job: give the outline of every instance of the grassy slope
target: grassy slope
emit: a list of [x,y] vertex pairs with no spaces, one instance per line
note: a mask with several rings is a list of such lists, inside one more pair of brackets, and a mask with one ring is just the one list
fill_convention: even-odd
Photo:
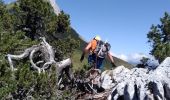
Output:
[[[81,68],[85,66],[83,65],[87,65],[87,55],[83,62],[79,62],[81,61],[79,60],[81,56],[82,51],[78,50],[76,50],[73,55],[72,57],[73,65],[73,70],[78,70],[83,69]],[[116,57],[113,57],[116,65],[118,66],[122,65],[130,69],[131,69],[133,65],[130,64]],[[103,63],[104,70],[105,69],[111,69],[112,67],[109,60],[107,59],[105,59]]]

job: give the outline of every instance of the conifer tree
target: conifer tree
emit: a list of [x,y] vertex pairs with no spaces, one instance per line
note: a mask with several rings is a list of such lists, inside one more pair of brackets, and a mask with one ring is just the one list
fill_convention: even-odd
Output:
[[150,43],[151,43],[152,50],[151,50],[150,54],[154,56],[155,56],[155,57],[159,62],[159,63],[163,61],[165,58],[170,56],[170,15],[166,12],[165,11],[164,17],[160,19],[161,23],[155,26],[156,25],[152,25],[151,28],[151,29],[147,35],[148,41]]
[[59,97],[58,95],[57,88],[56,84],[57,80],[56,72],[54,67],[50,67],[50,69],[45,73],[39,74],[35,71],[30,68],[30,64],[27,58],[21,61],[15,62],[15,66],[19,69],[17,71],[11,72],[8,61],[7,62],[6,56],[8,53],[13,54],[19,54],[27,48],[39,43],[37,39],[41,36],[46,37],[48,42],[50,42],[53,47],[57,50],[56,55],[56,60],[61,61],[63,57],[62,56],[70,55],[73,51],[78,45],[76,40],[69,36],[68,32],[70,31],[70,24],[69,15],[62,12],[58,16],[54,13],[52,8],[48,1],[44,0],[18,0],[11,4],[4,4],[2,0],[0,0],[0,57],[0,99],[60,99],[64,97],[64,96]]

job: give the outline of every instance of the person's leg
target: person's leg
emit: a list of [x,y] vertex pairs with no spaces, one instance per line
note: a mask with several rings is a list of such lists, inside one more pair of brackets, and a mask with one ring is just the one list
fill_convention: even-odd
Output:
[[93,59],[93,55],[89,55],[88,58],[88,70],[92,68],[93,66],[93,61],[94,63]]
[[91,63],[92,61],[92,55],[89,55],[88,58],[88,63]]
[[92,54],[92,66],[95,70],[97,67],[97,61],[96,54]]
[[99,58],[98,56],[97,61],[97,69],[103,70],[103,62],[104,58]]
[[96,64],[97,63],[96,54],[92,54],[88,56],[88,64],[89,64],[91,68],[93,68],[97,67]]

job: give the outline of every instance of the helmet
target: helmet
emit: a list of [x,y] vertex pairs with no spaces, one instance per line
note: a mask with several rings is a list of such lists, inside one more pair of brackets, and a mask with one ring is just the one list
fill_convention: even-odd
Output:
[[101,40],[100,36],[97,35],[97,37],[96,35],[94,39],[100,41]]

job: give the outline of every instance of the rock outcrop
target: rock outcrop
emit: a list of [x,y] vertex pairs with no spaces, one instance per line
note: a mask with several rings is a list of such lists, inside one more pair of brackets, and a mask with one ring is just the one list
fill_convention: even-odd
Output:
[[54,10],[54,13],[57,15],[59,15],[60,11],[60,9],[56,2],[56,0],[49,0],[50,3]]
[[107,90],[111,89],[111,90],[107,98],[109,100],[116,100],[120,99],[131,100],[170,100],[170,57],[167,57],[155,70],[151,70],[142,68],[134,68],[130,70],[124,67],[125,66],[120,66],[113,70],[107,70],[102,73],[101,78],[101,83],[103,88]]

